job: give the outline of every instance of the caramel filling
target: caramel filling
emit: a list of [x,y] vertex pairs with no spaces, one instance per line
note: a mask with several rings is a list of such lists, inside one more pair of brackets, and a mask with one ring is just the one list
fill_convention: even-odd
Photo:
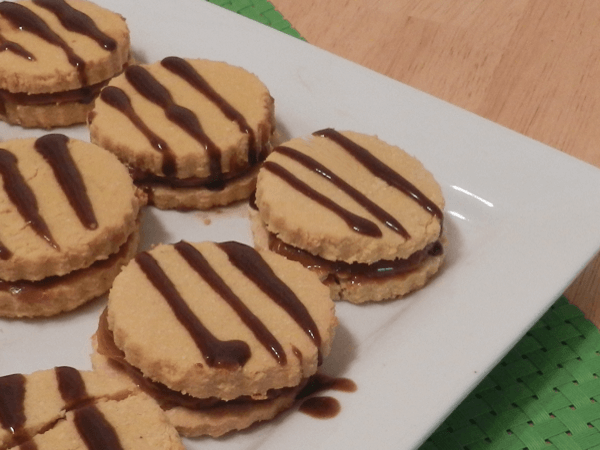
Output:
[[115,262],[125,257],[130,251],[132,245],[138,241],[130,237],[119,249],[118,252],[112,254],[106,259],[96,261],[88,267],[73,271],[63,276],[51,276],[38,281],[20,280],[11,282],[0,279],[0,294],[7,293],[22,302],[31,303],[38,303],[46,301],[47,291],[62,284],[66,285],[78,282],[77,281],[89,276],[94,272],[98,273],[109,269]]
[[0,112],[5,111],[5,104],[9,103],[24,106],[40,106],[57,104],[74,103],[88,104],[92,103],[99,94],[102,88],[107,85],[109,80],[104,81],[93,85],[86,86],[72,90],[60,92],[35,94],[19,93],[15,93],[4,90],[0,90]]
[[237,168],[233,171],[214,176],[202,177],[198,177],[178,178],[174,176],[161,176],[130,167],[130,173],[136,185],[141,188],[154,188],[162,186],[172,188],[203,188],[213,191],[219,191],[224,189],[228,184],[233,183],[247,176],[256,175],[264,157],[262,157],[258,163]]
[[269,233],[269,249],[282,255],[289,259],[300,262],[303,266],[322,274],[328,274],[324,283],[328,284],[345,281],[356,283],[368,281],[386,281],[390,278],[402,276],[415,270],[423,264],[428,258],[443,255],[443,246],[439,240],[414,253],[406,259],[382,260],[370,264],[362,263],[348,263],[341,261],[330,261],[285,243],[273,234]]

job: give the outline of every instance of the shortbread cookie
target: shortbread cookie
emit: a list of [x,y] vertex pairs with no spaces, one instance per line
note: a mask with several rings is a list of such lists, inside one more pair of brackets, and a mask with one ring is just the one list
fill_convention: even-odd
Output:
[[254,189],[258,165],[270,151],[274,127],[274,101],[265,85],[254,75],[241,68],[215,61],[168,57],[154,64],[130,66],[103,89],[88,120],[92,141],[116,154],[121,161],[129,167],[136,183],[148,193],[150,203],[162,209],[205,209],[247,198]]
[[0,280],[0,317],[33,317],[50,316],[75,309],[89,300],[108,292],[114,279],[124,265],[137,253],[138,245],[140,240],[139,231],[135,230],[117,252],[102,260],[98,260],[89,266],[82,269],[75,270],[63,276],[51,276],[38,281],[20,280],[11,282]]
[[123,17],[85,0],[24,0],[16,2],[0,2],[0,51],[0,88],[0,119],[20,126],[47,128],[85,122],[87,115],[92,109],[94,99],[109,79],[120,73],[130,60],[130,41],[128,28]]
[[[132,257],[137,247],[140,209],[145,199],[134,185],[127,171],[113,155],[92,144],[70,138],[61,134],[51,134],[35,139],[19,139],[0,143],[0,178],[2,182],[0,195],[0,314],[10,316],[48,315],[77,306],[106,291],[122,265]],[[81,279],[91,275],[90,281]]]
[[374,137],[352,132],[338,132],[332,129],[324,129],[307,138],[293,139],[276,148],[265,162],[258,177],[252,215],[254,240],[257,248],[270,249],[291,259],[299,261],[319,274],[320,278],[330,287],[332,298],[358,303],[395,298],[421,287],[439,268],[444,256],[442,230],[444,200],[440,186],[420,162],[405,152]]
[[64,448],[75,449],[99,448],[121,450],[139,449],[184,450],[178,434],[156,402],[130,384],[90,371],[82,371],[64,366],[27,374],[13,374],[0,377],[0,450],[4,450],[17,446],[39,450]]
[[337,321],[328,291],[315,275],[297,263],[270,252],[259,253],[249,246],[235,242],[194,244],[180,242],[174,245],[163,245],[137,255],[117,278],[110,292],[105,321],[101,319],[96,338],[97,355],[93,358],[94,369],[108,372],[121,371],[127,374],[159,401],[181,434],[192,436],[205,434],[217,436],[232,430],[244,428],[256,421],[269,419],[293,403],[296,394],[329,352]]

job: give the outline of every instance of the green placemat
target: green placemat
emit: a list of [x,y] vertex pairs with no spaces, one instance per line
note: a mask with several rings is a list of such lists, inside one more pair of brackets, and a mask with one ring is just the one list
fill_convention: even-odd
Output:
[[561,297],[551,308],[432,435],[420,450],[487,449],[544,449],[587,450],[600,448],[600,333],[594,325],[584,318],[581,311]]
[[[455,410],[422,446],[420,450],[523,450],[552,450],[600,450],[600,333],[596,327],[584,318],[581,311],[561,297],[543,317]],[[207,0],[300,39],[299,34],[267,0]]]

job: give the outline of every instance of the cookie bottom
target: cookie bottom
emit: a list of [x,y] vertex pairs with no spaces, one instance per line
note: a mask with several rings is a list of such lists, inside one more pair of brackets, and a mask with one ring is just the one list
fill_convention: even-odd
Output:
[[[438,271],[443,262],[445,255],[443,248],[446,239],[440,239],[440,250],[426,257],[417,267],[413,267],[404,272],[388,276],[366,277],[359,278],[340,275],[334,272],[330,272],[320,268],[308,267],[317,273],[322,282],[330,288],[330,295],[333,300],[343,300],[356,304],[389,300],[402,297],[424,286]],[[271,250],[269,233],[260,219],[258,212],[250,207],[250,215],[254,244],[257,249]]]
[[47,129],[85,123],[88,114],[93,108],[93,102],[88,103],[72,102],[56,104],[32,105],[27,105],[5,101],[0,111],[0,120],[13,125],[18,125],[27,128],[43,128]]
[[[296,397],[303,387],[304,383],[299,386],[282,390],[277,397],[261,400],[220,402],[202,409],[194,409],[178,406],[164,408],[166,414],[172,424],[182,436],[191,437],[207,436],[218,437],[233,431],[245,429],[258,422],[272,419],[280,413],[289,408],[295,403]],[[108,357],[98,353],[96,335],[92,339],[92,344],[94,351],[91,356],[92,364],[95,371],[105,375],[135,385],[134,381],[117,364],[113,364]]]
[[140,238],[138,229],[136,229],[118,251],[105,260],[97,261],[87,268],[77,270],[62,276],[49,277],[39,281],[24,281],[8,282],[0,280],[0,317],[18,318],[23,317],[41,317],[50,316],[72,310],[103,294],[109,290],[115,278],[122,268],[136,253]]
[[258,170],[258,165],[242,176],[228,182],[222,190],[213,190],[203,187],[177,188],[158,183],[150,184],[141,184],[137,185],[148,195],[148,204],[164,210],[207,210],[219,206],[224,206],[242,200],[248,199],[255,189]]

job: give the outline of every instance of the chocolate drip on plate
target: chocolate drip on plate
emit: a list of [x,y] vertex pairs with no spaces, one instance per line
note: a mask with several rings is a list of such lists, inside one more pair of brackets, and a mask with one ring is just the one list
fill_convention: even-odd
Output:
[[69,137],[61,134],[49,134],[40,138],[35,141],[35,148],[37,152],[41,154],[51,167],[55,176],[67,198],[71,206],[84,226],[89,229],[97,229],[98,223],[91,202],[87,194],[87,190],[82,177],[76,165],[68,148]]
[[316,418],[325,419],[334,417],[340,412],[341,408],[339,401],[333,397],[323,396],[309,397],[313,394],[328,390],[334,390],[346,392],[354,392],[358,389],[356,385],[351,379],[332,377],[321,373],[317,373],[311,377],[306,385],[296,397],[297,400],[305,399],[299,407],[299,411]]
[[179,105],[174,102],[168,89],[161,84],[144,68],[140,66],[130,66],[125,70],[125,75],[130,84],[145,98],[163,108],[167,118],[189,134],[193,138],[198,141],[207,152],[210,159],[210,173],[214,180],[218,180],[222,173],[221,164],[221,151],[205,133],[196,115],[189,109]]
[[115,50],[117,46],[116,41],[102,32],[91,18],[84,13],[72,7],[63,0],[33,0],[33,3],[54,13],[67,30],[88,36],[96,42],[103,48],[109,51]]
[[175,244],[175,248],[186,261],[233,309],[258,340],[270,353],[281,366],[287,364],[287,358],[284,350],[281,345],[277,340],[256,315],[254,315],[234,292],[229,287],[210,265],[204,256],[194,247],[186,242],[180,242]]
[[403,177],[371,154],[368,150],[349,139],[342,134],[330,128],[318,131],[312,135],[328,138],[333,141],[348,152],[375,176],[381,179],[390,185],[403,192],[419,204],[423,208],[435,216],[441,221],[443,218],[443,214],[439,207],[426,197],[422,192]]
[[17,441],[21,440],[25,437],[23,433],[26,420],[24,405],[26,386],[25,376],[21,374],[14,374],[0,377],[0,424],[5,430],[9,430],[13,435],[13,439]]
[[290,172],[278,164],[271,161],[267,161],[263,164],[263,168],[276,175],[299,192],[325,207],[337,215],[348,224],[348,226],[358,233],[377,238],[382,237],[382,232],[376,224],[365,218],[359,216],[343,208],[296,177]]
[[35,195],[19,171],[17,165],[18,160],[15,155],[4,149],[0,148],[0,174],[3,180],[4,188],[10,200],[14,204],[26,223],[28,223],[37,234],[45,240],[53,247],[58,249],[58,246],[53,237],[46,223],[39,213],[38,204]]
[[158,290],[168,303],[177,319],[188,332],[202,354],[206,363],[211,367],[217,367],[234,370],[244,365],[251,356],[250,349],[247,343],[238,340],[226,341],[220,341],[202,324],[179,293],[173,283],[152,256],[145,251],[137,255],[135,259],[139,266],[153,286]]
[[77,55],[71,47],[58,35],[38,16],[32,11],[18,3],[4,1],[0,3],[0,15],[3,16],[16,27],[36,35],[50,44],[60,47],[65,53],[70,64],[77,69],[81,83],[87,86],[87,76],[85,73],[85,63],[83,59]]
[[310,314],[304,305],[287,285],[277,277],[271,268],[264,260],[258,252],[251,247],[233,241],[218,244],[221,249],[227,254],[231,263],[241,271],[278,305],[286,311],[312,340],[319,350],[320,356],[321,337],[317,326]]
[[163,155],[162,171],[165,176],[173,176],[176,172],[175,156],[172,150],[165,141],[153,132],[142,120],[132,107],[130,99],[124,91],[119,88],[111,86],[108,86],[101,91],[100,98],[108,104],[118,110],[126,116],[140,132],[142,132],[149,142],[152,147]]
[[23,58],[33,61],[36,59],[35,56],[28,51],[19,44],[15,42],[10,41],[6,39],[0,34],[0,52],[5,51],[10,51],[15,54]]
[[248,134],[249,140],[248,164],[253,165],[258,161],[258,151],[254,132],[243,115],[230,104],[217,92],[213,88],[193,67],[188,61],[178,57],[166,57],[161,62],[162,66],[182,78],[197,90],[206,96],[211,102],[217,106],[228,119],[236,123],[242,133]]
[[386,211],[366,197],[366,196],[338,176],[330,169],[321,164],[314,159],[292,148],[284,146],[278,146],[275,151],[288,157],[301,164],[309,170],[314,172],[322,176],[348,195],[366,209],[389,228],[401,235],[406,239],[410,238],[409,234],[403,226],[393,217]]

